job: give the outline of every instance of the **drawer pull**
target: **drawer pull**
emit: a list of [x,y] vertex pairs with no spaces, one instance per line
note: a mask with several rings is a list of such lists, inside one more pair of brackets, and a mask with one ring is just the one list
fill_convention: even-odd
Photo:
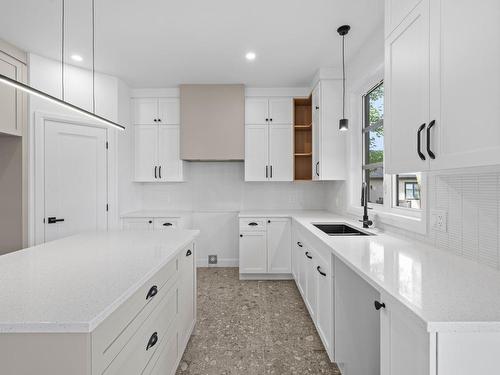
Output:
[[147,344],[146,350],[148,350],[154,346],[157,342],[158,340],[158,336],[157,332],[154,332],[150,338]]
[[259,224],[255,222],[251,222],[247,224],[250,226],[256,226]]
[[386,309],[385,308],[385,303],[382,303],[378,301],[374,301],[374,304],[375,308],[377,311],[381,309],[382,308]]
[[169,222],[165,222],[164,224],[163,222],[163,226],[172,226],[173,224]]
[[326,273],[325,273],[321,271],[320,266],[317,266],[317,270],[322,276],[326,277]]
[[191,254],[192,256],[192,252],[189,248],[186,253],[186,257],[190,256]]
[[303,245],[300,241],[298,243],[297,241],[297,245],[300,247],[303,247]]
[[153,285],[150,289],[146,297],[146,301],[147,300],[150,298],[154,297],[158,292],[158,287],[155,285]]
[[309,255],[309,251],[308,253],[306,250],[305,255],[308,259],[312,259],[312,256]]

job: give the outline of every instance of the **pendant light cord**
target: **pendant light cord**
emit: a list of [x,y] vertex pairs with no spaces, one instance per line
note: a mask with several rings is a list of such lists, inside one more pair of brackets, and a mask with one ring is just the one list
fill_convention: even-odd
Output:
[[62,96],[62,100],[64,101],[64,70],[64,59],[65,31],[65,0],[62,0],[62,10],[61,29],[62,33],[61,34],[61,80],[62,86],[61,90]]
[[92,94],[93,112],[95,115],[96,107],[95,109],[96,104],[95,97],[95,0],[92,0]]
[[345,48],[344,44],[345,40],[345,36],[342,36],[342,64],[343,78],[343,82],[342,101],[342,110],[343,110],[342,114],[342,118],[345,118],[345,79],[346,81],[345,74]]

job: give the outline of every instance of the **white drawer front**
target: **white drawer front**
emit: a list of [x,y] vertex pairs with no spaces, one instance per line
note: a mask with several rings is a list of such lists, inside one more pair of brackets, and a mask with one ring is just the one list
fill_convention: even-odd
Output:
[[239,222],[240,226],[240,231],[265,231],[266,229],[266,219],[264,218],[240,218]]
[[154,229],[155,231],[168,229],[177,228],[180,226],[180,219],[178,218],[155,218],[154,221]]

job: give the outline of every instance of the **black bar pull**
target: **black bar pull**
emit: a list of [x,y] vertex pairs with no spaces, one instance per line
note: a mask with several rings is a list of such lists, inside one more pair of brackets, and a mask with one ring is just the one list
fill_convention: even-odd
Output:
[[156,180],[157,178],[157,166],[155,166],[154,171],[154,176]]
[[157,332],[154,332],[150,338],[147,344],[146,350],[148,350],[154,346],[157,342],[158,340],[158,336]]
[[421,160],[425,161],[426,160],[425,156],[421,151],[421,133],[424,129],[426,125],[425,123],[421,125],[420,126],[417,131],[417,153]]
[[259,224],[255,222],[251,222],[247,224],[250,226],[256,226]]
[[316,162],[315,168],[315,172],[318,177],[319,175],[319,169],[318,171],[319,167],[319,162],[320,161]]
[[273,167],[271,164],[270,169],[270,178],[274,177],[273,176]]
[[309,255],[309,251],[308,253],[306,250],[305,255],[308,259],[312,259],[312,256]]
[[374,301],[374,304],[375,308],[377,311],[381,309],[382,308],[386,309],[385,308],[385,303],[382,303],[378,301]]
[[47,223],[49,224],[53,224],[58,222],[62,222],[66,220],[62,219],[58,219],[55,217],[48,217],[47,219]]
[[266,164],[266,178],[268,178],[268,167]]
[[155,285],[153,285],[149,290],[147,296],[146,295],[146,300],[155,296],[158,292],[158,287]]
[[320,266],[317,266],[317,270],[322,276],[326,277],[326,273],[325,273],[321,271]]
[[189,248],[186,253],[186,257],[190,256],[191,254],[192,256],[192,252]]
[[159,175],[159,179],[163,178],[161,176],[161,167],[160,165],[158,169]]
[[172,226],[173,224],[169,222],[166,222],[161,225],[165,226]]
[[436,157],[434,153],[431,149],[431,130],[434,126],[435,124],[435,120],[432,120],[429,124],[427,128],[427,142],[426,146],[427,152],[429,156],[431,159],[435,159]]
[[299,241],[298,240],[297,244],[299,247],[303,247],[303,244]]

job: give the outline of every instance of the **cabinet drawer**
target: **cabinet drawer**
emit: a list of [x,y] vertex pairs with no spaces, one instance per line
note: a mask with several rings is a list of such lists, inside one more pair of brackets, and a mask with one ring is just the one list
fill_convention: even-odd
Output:
[[[177,280],[178,266],[175,258],[159,271],[109,317],[97,327],[97,328],[92,334],[92,362],[93,374],[100,374],[118,354],[147,318],[164,297],[167,292]],[[157,294],[152,296],[150,295],[155,293],[155,289]]]
[[174,374],[178,363],[179,354],[178,343],[178,335],[176,331],[176,326],[175,324],[170,327],[165,338],[155,353],[142,375],[169,375]]
[[155,218],[154,221],[154,230],[159,230],[170,229],[179,227],[180,223],[180,222],[179,218]]
[[240,230],[245,231],[265,231],[266,229],[266,219],[264,218],[240,218],[239,222],[240,224]]
[[151,218],[123,218],[122,221],[122,229],[125,230],[129,231],[133,231],[152,230],[153,228],[153,219]]
[[163,342],[177,336],[168,328],[171,326],[175,327],[174,321],[177,315],[177,283],[170,288],[170,289],[144,323],[123,349],[117,357],[104,372],[105,375],[119,374],[120,375],[134,375],[141,374]]

